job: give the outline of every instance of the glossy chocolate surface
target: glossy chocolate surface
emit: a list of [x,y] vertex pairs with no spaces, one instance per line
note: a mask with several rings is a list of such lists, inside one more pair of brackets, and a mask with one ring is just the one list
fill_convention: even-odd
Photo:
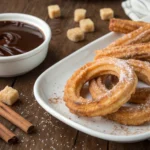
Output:
[[42,43],[43,43],[44,39],[44,36],[41,30],[36,27],[32,25],[23,22],[13,21],[0,21],[0,56],[9,56],[21,54],[25,53],[32,50],[37,47]]

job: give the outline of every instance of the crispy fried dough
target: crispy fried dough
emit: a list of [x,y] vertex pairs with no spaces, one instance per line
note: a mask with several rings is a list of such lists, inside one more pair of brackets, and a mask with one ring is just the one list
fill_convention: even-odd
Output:
[[[64,102],[65,100],[67,106],[70,110],[72,113],[83,116],[103,116],[111,113],[116,111],[125,103],[129,100],[131,96],[135,91],[135,90],[137,83],[137,78],[135,73],[131,67],[126,63],[126,61],[114,58],[113,58],[105,57],[107,58],[103,58],[99,61],[90,62],[79,69],[78,69],[67,82],[64,93]],[[113,89],[109,91],[109,96],[108,93],[101,94],[99,98],[95,101],[89,100],[84,98],[80,96],[80,92],[83,85],[88,81],[99,76],[106,74],[112,74],[118,76],[119,80],[118,84]]]

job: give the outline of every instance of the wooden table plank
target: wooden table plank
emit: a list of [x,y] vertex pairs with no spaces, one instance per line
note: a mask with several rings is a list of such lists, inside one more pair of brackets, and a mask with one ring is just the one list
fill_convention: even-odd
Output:
[[81,132],[79,132],[77,138],[76,137],[76,142],[74,144],[72,148],[72,150],[92,150],[90,149],[97,150],[108,150],[108,141],[102,140],[88,135]]
[[[92,150],[90,149],[99,150],[119,150],[136,149],[140,150],[144,149],[148,149],[150,146],[148,141],[130,144],[126,144],[110,142],[103,140],[87,135],[72,128],[66,125],[53,117],[43,110],[37,103],[34,98],[33,93],[33,86],[36,79],[42,72],[55,63],[85,45],[103,35],[109,32],[108,29],[108,21],[104,21],[100,20],[99,13],[99,9],[105,7],[110,7],[114,9],[117,17],[127,18],[124,13],[120,5],[122,0],[113,1],[109,0],[108,1],[86,0],[68,0],[64,1],[58,0],[59,1],[51,0],[34,0],[30,1],[24,0],[15,0],[11,1],[1,0],[0,12],[21,12],[29,14],[34,15],[41,18],[47,22],[51,26],[52,32],[52,39],[50,45],[48,54],[44,62],[38,67],[32,71],[23,76],[17,77],[15,84],[13,86],[20,92],[20,96],[21,100],[14,105],[12,108],[21,114],[30,121],[36,125],[36,133],[29,135],[25,134],[17,128],[6,121],[2,120],[5,125],[13,130],[15,134],[19,136],[20,142],[16,145],[10,146],[6,144],[0,139],[0,150],[20,150],[31,149],[40,150],[44,149],[68,150],[75,149]],[[83,42],[75,43],[68,40],[66,36],[66,31],[70,28],[78,26],[78,23],[74,23],[73,19],[73,15],[74,9],[82,7],[87,9],[87,16],[93,20],[97,30],[93,33],[86,34],[86,38]],[[59,19],[49,20],[47,12],[47,6],[55,3],[59,4],[61,8],[62,12],[62,17]],[[7,84],[11,85],[15,78],[9,78],[7,79],[0,79],[0,88],[2,88]]]
[[150,141],[146,140],[145,141],[134,143],[121,143],[109,142],[109,150],[149,150],[150,148]]
[[22,13],[24,9],[28,6],[28,1],[24,0],[19,1],[21,0],[17,0],[11,1],[1,0],[0,7],[0,13],[9,13],[7,12],[11,13],[10,12]]

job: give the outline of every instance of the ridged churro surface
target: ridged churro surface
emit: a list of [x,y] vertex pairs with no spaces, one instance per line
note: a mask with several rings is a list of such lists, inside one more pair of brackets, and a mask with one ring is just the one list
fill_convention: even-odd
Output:
[[[122,124],[129,125],[139,125],[144,123],[150,121],[150,107],[149,109],[150,103],[150,89],[148,88],[146,89],[137,89],[137,91],[132,95],[130,100],[128,101],[137,104],[136,107],[131,107],[133,106],[128,107],[122,106],[117,112],[107,115],[106,118],[116,121]],[[143,81],[148,84],[150,84],[150,63],[131,59],[132,60],[127,60],[127,63],[133,67],[139,79]],[[104,95],[105,91],[107,94],[110,90],[106,88],[104,84],[102,82],[102,78],[99,77],[99,80],[93,79],[90,83],[89,88],[93,99],[97,100],[97,99],[101,94],[102,92]],[[115,88],[115,87],[117,84],[113,86],[112,89]],[[100,79],[101,81],[101,82],[99,81]],[[95,91],[97,92],[94,92]]]
[[[72,113],[83,116],[103,116],[109,114],[118,110],[122,105],[128,101],[135,90],[137,82],[137,78],[136,75],[131,67],[123,60],[112,58],[107,57],[100,60],[89,63],[77,70],[67,82],[66,87],[65,85],[64,98],[66,104]],[[119,77],[119,81],[115,87],[108,93],[104,93],[100,95],[97,99],[98,100],[92,100],[86,99],[80,96],[80,92],[83,85],[88,81],[99,76],[99,75],[103,75],[106,74],[113,74]]]
[[113,57],[125,59],[131,59],[129,58],[140,59],[149,59],[150,57],[150,43],[145,43],[141,44],[137,44],[131,45],[120,46],[112,47],[101,50],[97,50],[96,53],[95,60],[98,59],[102,58],[103,57]]
[[120,33],[129,33],[143,26],[145,26],[149,24],[149,23],[142,22],[138,21],[127,20],[121,19],[112,18],[110,21],[109,26],[109,30],[112,31]]

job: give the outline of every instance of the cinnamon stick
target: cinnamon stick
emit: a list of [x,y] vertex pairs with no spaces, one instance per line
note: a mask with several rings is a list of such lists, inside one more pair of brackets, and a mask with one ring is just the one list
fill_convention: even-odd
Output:
[[6,142],[10,144],[16,143],[18,139],[17,138],[14,133],[13,133],[3,125],[0,123],[0,138],[1,138]]
[[9,107],[3,103],[1,101],[0,104],[0,115],[4,118],[11,122],[11,123],[15,125],[21,129],[25,132],[27,133],[31,133],[33,131],[34,127],[30,122],[26,120],[21,116],[14,111]]

